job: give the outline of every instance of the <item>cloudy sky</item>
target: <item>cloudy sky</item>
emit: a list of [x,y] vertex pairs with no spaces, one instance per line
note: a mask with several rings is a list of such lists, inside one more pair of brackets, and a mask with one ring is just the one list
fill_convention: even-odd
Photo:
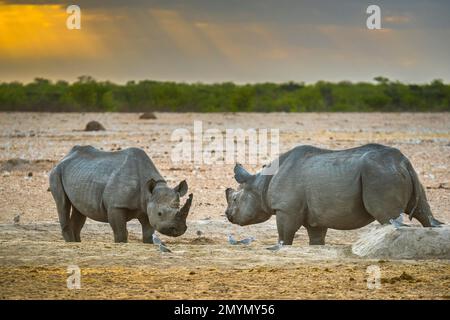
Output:
[[[78,75],[90,75],[97,79],[118,82],[146,79],[193,82],[211,82],[234,81],[240,83],[297,81],[314,82],[318,80],[339,81],[370,81],[374,76],[382,75],[392,79],[409,82],[427,82],[437,78],[450,82],[450,1],[442,0],[341,1],[263,0],[154,0],[54,1],[12,1],[0,0],[0,81],[29,81],[36,77],[74,81]],[[369,4],[378,4],[381,8],[382,30],[368,30],[366,26],[366,9]],[[81,30],[67,30],[66,25],[68,4],[78,4],[81,9]]]

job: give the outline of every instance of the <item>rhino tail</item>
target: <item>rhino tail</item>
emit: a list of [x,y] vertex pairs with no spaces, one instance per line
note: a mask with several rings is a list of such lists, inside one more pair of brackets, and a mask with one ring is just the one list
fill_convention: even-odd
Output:
[[413,187],[413,191],[409,201],[407,205],[406,213],[409,215],[409,219],[412,220],[414,214],[419,204],[421,195],[422,195],[422,186],[420,182],[416,172],[413,167],[410,161],[406,160],[406,167],[409,173],[412,183]]

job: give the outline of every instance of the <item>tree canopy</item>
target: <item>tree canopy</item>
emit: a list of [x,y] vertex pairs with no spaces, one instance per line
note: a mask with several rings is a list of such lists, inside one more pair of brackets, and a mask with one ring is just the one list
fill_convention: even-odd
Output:
[[36,78],[32,83],[6,82],[0,83],[0,111],[96,112],[135,112],[154,111],[179,112],[309,112],[360,111],[364,112],[379,111],[450,111],[450,85],[438,79],[426,84],[406,84],[381,77],[374,78],[375,83],[367,82],[354,83],[346,81],[335,83],[320,81],[314,84],[308,84],[292,82],[282,83],[265,83],[238,85],[230,82],[212,84],[163,82],[147,80],[137,82],[130,81],[123,85],[116,84],[106,81],[97,81],[89,76],[81,76],[74,82],[58,81],[54,82],[43,78]]

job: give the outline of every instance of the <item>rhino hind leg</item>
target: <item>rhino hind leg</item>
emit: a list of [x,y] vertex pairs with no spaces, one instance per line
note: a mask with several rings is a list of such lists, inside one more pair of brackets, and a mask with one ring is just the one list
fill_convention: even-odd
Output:
[[50,175],[50,189],[56,205],[57,210],[63,237],[66,242],[71,242],[75,241],[74,235],[71,227],[70,220],[70,212],[72,206],[64,190],[61,179],[60,172],[57,167]]
[[381,169],[374,165],[364,169],[361,182],[362,186],[362,199],[364,207],[369,214],[381,224],[389,224],[391,219],[397,219],[401,213],[405,212],[406,207],[410,196],[410,190],[404,177],[400,175],[392,174],[386,174],[382,168]]
[[325,245],[325,239],[327,231],[327,227],[318,227],[306,226],[309,238],[309,244],[312,245]]
[[86,220],[86,216],[79,212],[76,208],[72,206],[72,213],[70,218],[70,222],[75,242],[81,242],[81,236],[80,238],[81,229],[82,229],[84,225]]
[[364,198],[364,205],[368,213],[376,220],[381,224],[388,224],[397,219],[403,212],[402,206],[398,203],[396,201],[379,199],[378,201],[376,197],[367,197],[368,199]]
[[416,219],[421,223],[423,227],[441,227],[444,223],[434,218],[427,200],[425,196],[423,196],[420,200],[419,204],[415,211],[413,213],[411,218],[415,218]]

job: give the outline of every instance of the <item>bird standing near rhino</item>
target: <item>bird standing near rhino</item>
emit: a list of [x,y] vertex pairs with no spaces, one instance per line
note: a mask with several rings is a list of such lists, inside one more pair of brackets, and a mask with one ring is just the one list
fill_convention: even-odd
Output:
[[238,164],[234,167],[235,179],[240,184],[238,191],[227,187],[226,194],[227,204],[226,215],[229,221],[242,226],[264,222],[275,214],[279,240],[285,245],[291,245],[295,234],[301,226],[306,227],[311,245],[324,245],[327,228],[343,230],[360,228],[376,220],[382,224],[394,221],[403,213],[408,213],[410,219],[415,218],[425,227],[435,227],[443,224],[433,217],[425,192],[411,163],[398,149],[377,144],[370,144],[346,150],[329,150],[308,146],[299,146],[281,155],[278,160],[278,169],[274,175],[265,174],[265,168],[257,174],[251,174]]
[[163,234],[176,237],[184,234],[187,228],[186,220],[193,198],[191,193],[185,204],[180,209],[180,198],[187,194],[188,186],[185,180],[174,188],[170,188],[151,160],[143,150],[136,148],[130,148],[115,152],[106,152],[98,150],[91,146],[75,146],[53,169],[50,174],[50,190],[55,201],[64,239],[68,242],[81,242],[80,233],[87,217],[100,222],[108,222],[113,229],[115,242],[127,242],[128,236],[126,225],[127,221],[137,218],[142,225],[143,243],[153,243],[152,235],[155,229]]

